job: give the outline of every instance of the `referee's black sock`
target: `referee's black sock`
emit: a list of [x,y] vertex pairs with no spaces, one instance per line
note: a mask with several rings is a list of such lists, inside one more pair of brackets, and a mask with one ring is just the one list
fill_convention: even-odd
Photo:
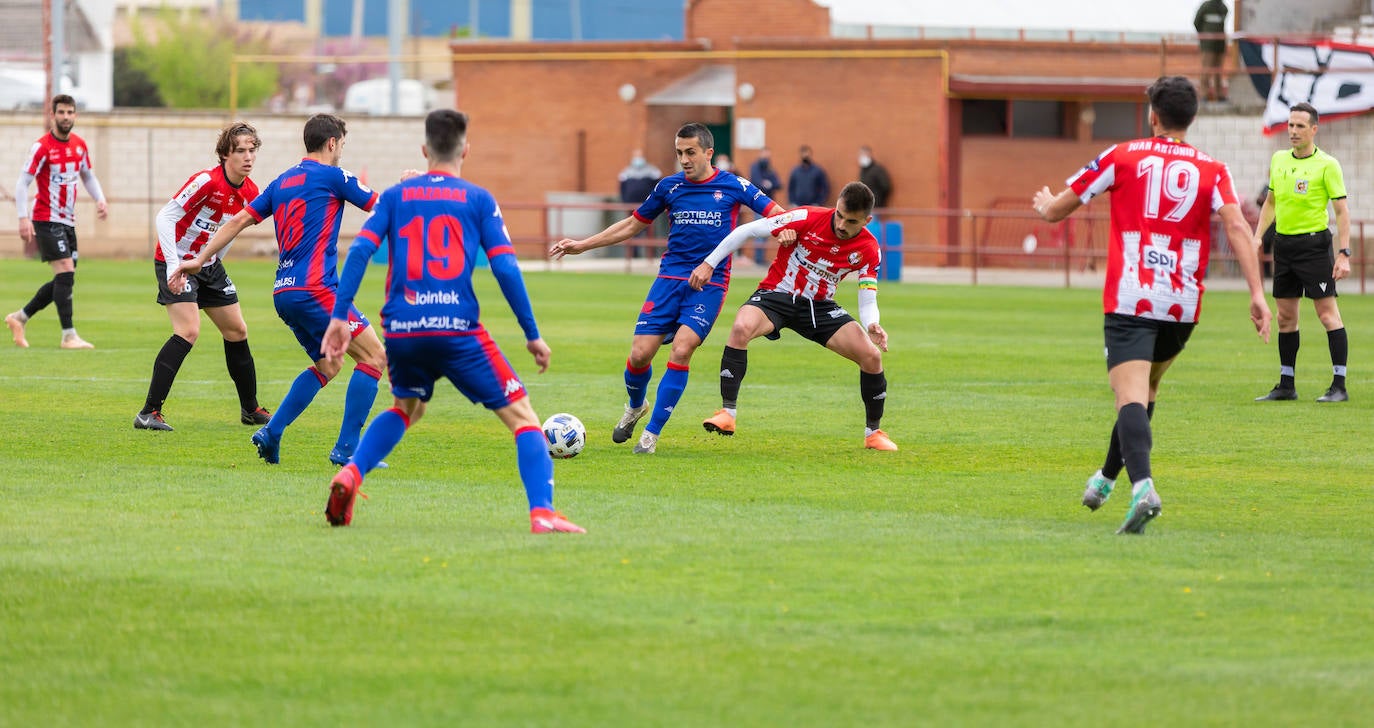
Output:
[[1328,342],[1333,368],[1332,388],[1344,389],[1346,385],[1346,367],[1348,355],[1348,340],[1346,329],[1342,328],[1327,332]]
[[1291,389],[1295,388],[1295,369],[1297,356],[1300,346],[1300,332],[1296,330],[1291,332],[1280,332],[1278,338],[1278,345],[1281,368],[1280,387]]
[[175,378],[185,358],[192,348],[192,344],[184,338],[174,334],[166,341],[155,359],[152,377],[146,399],[141,414],[148,414],[156,411],[160,411],[169,394]]
[[227,369],[235,385],[242,410],[249,412],[255,411],[259,405],[256,393],[256,375],[254,359],[246,339],[234,342],[225,339],[224,346]]
[[1145,406],[1132,402],[1122,407],[1118,412],[1117,429],[1122,448],[1126,471],[1132,483],[1152,477],[1150,459],[1152,444],[1152,434],[1149,414]]

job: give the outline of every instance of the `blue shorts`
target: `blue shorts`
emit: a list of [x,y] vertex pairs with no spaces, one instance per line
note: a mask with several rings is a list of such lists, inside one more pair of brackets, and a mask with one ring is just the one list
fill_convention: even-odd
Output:
[[693,330],[702,341],[706,339],[719,315],[726,295],[726,289],[720,286],[707,284],[700,292],[692,289],[686,279],[656,278],[650,289],[636,323],[635,335],[661,335],[671,338],[681,325]]
[[402,399],[417,398],[426,403],[431,399],[435,382],[445,377],[471,401],[492,410],[503,408],[527,396],[524,386],[504,355],[485,329],[465,334],[403,336],[389,335],[384,339],[393,396]]
[[[330,321],[335,299],[335,291],[326,289],[313,290],[299,289],[287,289],[275,293],[273,297],[274,305],[279,316],[291,330],[311,360],[317,362],[324,358],[321,348],[322,339]],[[371,324],[354,306],[350,306],[348,320],[351,337],[355,337]]]

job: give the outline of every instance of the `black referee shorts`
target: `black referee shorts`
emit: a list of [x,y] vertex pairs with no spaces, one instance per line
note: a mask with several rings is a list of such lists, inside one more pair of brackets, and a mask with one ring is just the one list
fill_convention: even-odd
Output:
[[1272,291],[1275,298],[1304,298],[1318,299],[1337,295],[1333,273],[1332,232],[1325,230],[1302,235],[1287,235],[1276,233],[1274,238],[1273,253],[1274,262]]

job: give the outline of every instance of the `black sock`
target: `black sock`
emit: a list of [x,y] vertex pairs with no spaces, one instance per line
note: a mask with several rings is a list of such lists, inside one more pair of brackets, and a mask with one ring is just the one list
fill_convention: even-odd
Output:
[[235,384],[242,409],[249,412],[255,411],[259,406],[256,394],[256,375],[254,361],[246,339],[238,342],[224,341],[226,365],[231,378]]
[[56,275],[53,280],[52,299],[57,310],[61,327],[65,330],[73,328],[72,308],[73,304],[74,272],[64,272]]
[[866,412],[866,427],[873,430],[879,429],[881,420],[883,416],[887,387],[885,372],[871,374],[860,371],[860,382],[861,394]]
[[1138,403],[1129,403],[1118,410],[1117,430],[1120,440],[1127,473],[1132,483],[1151,477],[1150,454],[1152,447],[1152,434],[1149,414],[1145,406]]
[[169,393],[181,365],[192,347],[192,343],[175,334],[167,340],[155,359],[152,377],[142,414],[160,411]]
[[[1110,438],[1106,459],[1101,469],[1103,476],[1108,480],[1115,480],[1124,466],[1124,459],[1121,447],[1116,423],[1114,423]],[[1147,417],[1151,419],[1155,408],[1155,402],[1149,402],[1146,409]]]
[[736,409],[739,390],[747,371],[747,350],[733,348],[727,345],[724,349],[721,360],[720,383],[720,389],[723,408]]
[[26,317],[31,317],[52,303],[53,299],[53,292],[54,282],[51,280],[39,287],[30,301],[23,308]]
[[1346,368],[1348,356],[1348,339],[1345,327],[1343,327],[1339,329],[1327,332],[1328,342],[1333,369],[1332,387],[1344,389],[1346,384]]
[[[1281,367],[1285,367],[1290,371],[1295,371],[1297,355],[1300,347],[1300,334],[1298,330],[1291,332],[1280,332],[1278,338],[1278,347]],[[1279,386],[1291,389],[1295,387],[1295,376],[1291,374],[1281,374]]]

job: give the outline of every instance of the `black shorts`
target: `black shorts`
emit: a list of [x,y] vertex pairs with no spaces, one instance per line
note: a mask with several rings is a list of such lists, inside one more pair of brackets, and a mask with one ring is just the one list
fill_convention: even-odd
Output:
[[42,221],[32,221],[37,247],[43,262],[48,262],[70,258],[75,262],[78,257],[77,248],[77,238],[75,228],[66,224]]
[[830,338],[846,324],[855,320],[849,313],[832,300],[817,301],[777,291],[756,290],[743,305],[759,308],[774,326],[774,331],[766,336],[771,340],[778,340],[783,328],[790,328],[808,339],[824,346]]
[[1104,337],[1108,371],[1123,362],[1144,360],[1153,363],[1169,361],[1178,355],[1184,348],[1197,324],[1157,320],[1119,314],[1106,314],[1104,322]]
[[217,261],[204,267],[200,272],[188,278],[185,289],[175,295],[167,285],[167,264],[163,261],[155,261],[155,273],[158,283],[158,291],[157,302],[164,306],[173,303],[196,303],[200,309],[223,307],[239,303],[236,288],[228,276],[221,262]]
[[1273,251],[1274,262],[1272,291],[1275,298],[1299,298],[1305,296],[1314,300],[1337,295],[1335,281],[1332,276],[1334,261],[1332,250],[1332,236],[1330,230],[1322,230],[1309,234],[1292,236],[1275,233]]

